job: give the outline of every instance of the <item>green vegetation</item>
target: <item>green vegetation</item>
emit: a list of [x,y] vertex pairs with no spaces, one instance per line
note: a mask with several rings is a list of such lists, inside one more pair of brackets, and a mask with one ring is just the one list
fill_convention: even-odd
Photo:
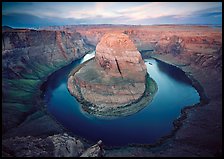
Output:
[[31,109],[32,105],[28,104],[13,103],[3,103],[3,110],[5,110],[5,108],[9,110],[13,110],[11,111],[16,110],[17,110],[24,113],[29,111]]
[[[3,86],[2,92],[3,94],[3,98],[2,103],[4,112],[3,115],[3,128],[4,132],[9,131],[7,130],[13,127],[14,127],[22,122],[26,119],[27,120],[32,120],[40,117],[44,114],[41,110],[33,114],[34,109],[37,105],[42,105],[41,101],[39,100],[40,94],[41,92],[39,88],[43,81],[48,75],[66,64],[68,63],[64,61],[58,61],[51,65],[46,65],[40,64],[37,62],[32,62],[32,64],[28,64],[28,68],[32,70],[32,72],[28,73],[23,71],[20,75],[24,78],[20,79],[8,79],[2,78],[3,82],[2,86]],[[15,114],[16,111],[18,115],[13,115]],[[9,117],[9,115],[12,115],[12,117]],[[32,115],[29,116],[29,114],[32,114]]]
[[39,83],[40,85],[40,80],[20,79],[3,79],[4,86],[5,85],[7,85],[4,93],[3,102],[14,103],[28,104],[32,104],[32,100],[34,93],[38,87]]
[[147,74],[146,77],[146,89],[145,94],[148,95],[154,95],[157,91],[158,87],[157,89],[157,85],[155,81]]
[[29,122],[36,119],[41,117],[45,115],[42,111],[37,111],[31,115],[27,117],[26,122]]
[[32,64],[28,64],[28,66],[26,66],[32,70],[32,73],[21,73],[21,74],[24,78],[31,79],[41,79],[45,77],[47,77],[45,76],[51,73],[57,69],[65,65],[66,64],[65,61],[57,61],[50,65],[51,64],[45,65],[41,64],[37,62],[32,62]]
[[53,64],[55,65],[42,65],[36,62],[33,62],[32,65],[30,63],[29,67],[32,71],[32,73],[24,73],[20,74],[25,78],[23,79],[3,79],[3,82],[6,88],[7,89],[3,89],[5,97],[3,97],[3,102],[6,103],[14,103],[27,104],[31,104],[33,103],[33,99],[38,92],[39,94],[39,87],[44,78],[48,75],[62,66],[66,65],[65,64],[65,62],[60,61],[55,63]]

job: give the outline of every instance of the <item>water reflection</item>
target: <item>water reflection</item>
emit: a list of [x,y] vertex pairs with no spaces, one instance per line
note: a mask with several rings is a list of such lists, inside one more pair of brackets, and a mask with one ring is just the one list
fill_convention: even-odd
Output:
[[[170,76],[169,77],[179,82],[182,82],[186,84],[191,84],[191,81],[185,74],[182,70],[178,69],[173,66],[161,61],[157,62],[157,66],[161,73],[162,72],[166,74]],[[158,61],[159,60],[154,59],[157,61]]]

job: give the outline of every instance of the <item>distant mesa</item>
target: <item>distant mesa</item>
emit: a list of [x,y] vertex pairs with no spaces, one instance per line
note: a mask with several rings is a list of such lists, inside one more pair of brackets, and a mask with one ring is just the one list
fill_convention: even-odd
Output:
[[70,74],[68,80],[68,89],[72,95],[76,97],[81,104],[84,111],[99,117],[117,117],[130,115],[137,112],[146,106],[152,98],[157,89],[156,83],[148,76],[146,66],[139,52],[132,41],[129,39],[128,35],[121,33],[106,33],[101,39],[96,48],[96,57],[75,68]]
[[13,30],[13,28],[8,26],[2,26],[2,31],[11,30]]

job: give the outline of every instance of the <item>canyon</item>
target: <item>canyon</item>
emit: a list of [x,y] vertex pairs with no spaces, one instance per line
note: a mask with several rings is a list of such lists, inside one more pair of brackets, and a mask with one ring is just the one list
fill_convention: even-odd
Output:
[[[3,147],[2,151],[5,156],[27,156],[23,151],[28,151],[22,143],[32,143],[38,141],[43,145],[54,144],[52,136],[63,133],[68,131],[59,124],[46,110],[46,106],[42,100],[40,87],[49,74],[73,61],[82,57],[87,53],[95,49],[100,40],[105,33],[115,32],[127,34],[141,53],[143,58],[151,57],[159,59],[182,69],[193,80],[193,84],[199,92],[201,97],[201,101],[198,105],[184,109],[179,119],[174,121],[174,130],[171,134],[157,142],[155,145],[134,145],[115,149],[104,147],[105,151],[104,156],[222,156],[222,93],[221,89],[222,83],[222,32],[220,28],[214,28],[206,26],[174,25],[145,26],[101,25],[91,25],[89,26],[74,26],[41,28],[40,30],[20,29],[5,28],[2,32],[2,108]],[[43,156],[51,156],[54,151],[54,147],[47,149],[40,145],[39,148],[49,152],[36,155]],[[83,151],[92,145],[76,136],[86,147],[79,151],[77,150],[76,156],[80,156]],[[21,146],[20,152],[16,152],[19,145]],[[75,134],[68,134],[73,137]],[[47,138],[48,142],[44,142]],[[72,142],[76,142],[75,138]]]

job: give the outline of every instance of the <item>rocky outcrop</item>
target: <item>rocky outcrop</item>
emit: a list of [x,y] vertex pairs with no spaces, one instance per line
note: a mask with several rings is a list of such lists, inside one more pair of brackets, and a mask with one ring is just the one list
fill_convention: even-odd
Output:
[[75,157],[79,156],[83,153],[84,149],[84,147],[83,143],[79,140],[73,137],[72,137],[65,133],[66,134],[61,135],[61,134],[47,137],[53,142],[54,146],[54,156],[57,157]]
[[23,137],[19,137],[11,138],[3,140],[2,144],[3,146],[3,152],[4,152],[3,156],[14,157],[80,157],[78,156],[85,157],[101,157],[103,156],[105,151],[102,147],[102,141],[100,141],[95,145],[87,149],[86,148],[83,142],[65,133],[63,134],[59,134],[51,136],[44,138],[29,136]]
[[11,157],[49,157],[54,155],[54,146],[51,140],[47,139],[37,138],[30,136],[26,136],[28,137],[17,137],[6,139],[2,141],[2,147],[3,145],[2,151],[6,154]]
[[98,143],[92,146],[85,151],[80,157],[103,157],[105,152],[102,147],[102,141],[100,141],[102,140],[98,141]]
[[[96,54],[95,59],[89,61],[83,64],[79,67],[72,71],[68,80],[68,88],[71,94],[75,96],[83,105],[83,109],[87,112],[94,115],[104,117],[112,117],[129,115],[138,111],[142,109],[146,105],[143,103],[138,103],[146,91],[146,85],[148,78],[146,78],[147,73],[145,64],[135,46],[131,40],[129,39],[127,35],[119,33],[112,33],[110,34],[105,34],[99,43],[96,48]],[[136,101],[138,104],[135,105]]]
[[171,54],[175,56],[182,54],[184,51],[184,46],[185,48],[184,44],[183,39],[182,39],[179,37],[175,35],[174,35],[170,37],[161,38],[159,42],[155,46],[155,51],[158,52],[167,54]]

